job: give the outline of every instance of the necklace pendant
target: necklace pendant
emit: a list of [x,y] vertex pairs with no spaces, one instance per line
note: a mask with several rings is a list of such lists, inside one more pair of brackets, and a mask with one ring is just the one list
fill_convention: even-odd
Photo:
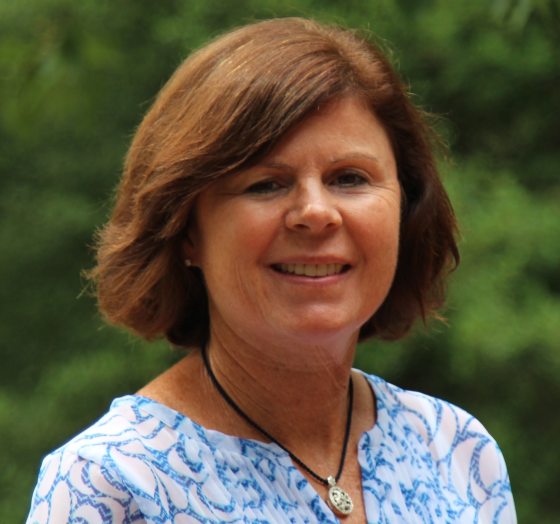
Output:
[[330,476],[326,479],[329,485],[328,496],[328,501],[329,505],[333,510],[341,515],[346,516],[352,512],[353,508],[353,501],[347,492],[338,486],[336,485],[336,481],[334,477]]

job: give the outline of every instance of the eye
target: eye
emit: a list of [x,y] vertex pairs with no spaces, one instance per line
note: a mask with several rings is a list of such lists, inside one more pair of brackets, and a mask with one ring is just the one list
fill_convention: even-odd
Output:
[[274,180],[264,180],[257,182],[250,185],[245,189],[245,193],[254,194],[267,194],[275,192],[282,189],[282,185],[278,181]]
[[368,183],[368,178],[362,173],[357,171],[350,170],[337,173],[332,180],[331,183],[333,185],[344,188],[351,188],[360,186]]

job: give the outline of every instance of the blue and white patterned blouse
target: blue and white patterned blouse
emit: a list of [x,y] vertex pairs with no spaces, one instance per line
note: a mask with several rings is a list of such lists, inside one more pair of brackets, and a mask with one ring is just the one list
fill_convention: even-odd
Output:
[[[43,463],[27,523],[232,523],[335,523],[339,522],[321,497],[293,464],[289,456],[276,444],[238,438],[202,427],[178,412],[147,398],[132,395],[116,399],[105,416],[61,448],[46,457]],[[375,376],[367,376],[377,398],[377,421],[373,428],[361,436],[358,457],[362,472],[363,494],[368,523],[468,523],[511,524],[517,521],[504,460],[495,442],[475,418],[449,403],[421,394],[400,389]]]

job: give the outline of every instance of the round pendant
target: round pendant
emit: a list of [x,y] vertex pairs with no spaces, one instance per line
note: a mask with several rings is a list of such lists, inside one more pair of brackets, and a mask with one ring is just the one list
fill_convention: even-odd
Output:
[[330,487],[328,491],[329,505],[330,503],[331,508],[340,514],[345,516],[350,514],[353,509],[353,503],[351,498],[346,491],[339,487],[335,485],[335,483],[330,481],[333,477],[329,477],[329,482]]

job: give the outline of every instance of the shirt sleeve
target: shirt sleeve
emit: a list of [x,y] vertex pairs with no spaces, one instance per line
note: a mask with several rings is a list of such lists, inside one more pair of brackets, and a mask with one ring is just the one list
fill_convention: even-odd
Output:
[[[424,465],[429,465],[433,472],[432,479],[425,482],[431,485],[440,498],[453,503],[453,509],[459,522],[474,522],[478,524],[516,524],[517,518],[510,483],[504,458],[495,440],[475,417],[453,404],[419,393],[400,390],[393,387],[392,407],[399,427],[403,429],[408,447],[406,453],[410,456],[414,455]],[[424,445],[416,447],[415,439]],[[424,454],[423,447],[428,450],[429,454]],[[414,469],[412,461],[409,468]]]
[[470,489],[471,495],[477,491],[485,491],[486,496],[480,507],[479,522],[488,522],[494,524],[517,524],[517,517],[508,474],[504,458],[493,438],[487,446],[480,450],[471,462],[477,464],[471,479],[471,485]]
[[121,482],[106,467],[84,459],[72,453],[58,451],[46,457],[40,471],[38,482],[33,493],[31,508],[26,524],[66,523],[83,523],[94,524],[109,523],[141,523],[145,522],[132,496]]

